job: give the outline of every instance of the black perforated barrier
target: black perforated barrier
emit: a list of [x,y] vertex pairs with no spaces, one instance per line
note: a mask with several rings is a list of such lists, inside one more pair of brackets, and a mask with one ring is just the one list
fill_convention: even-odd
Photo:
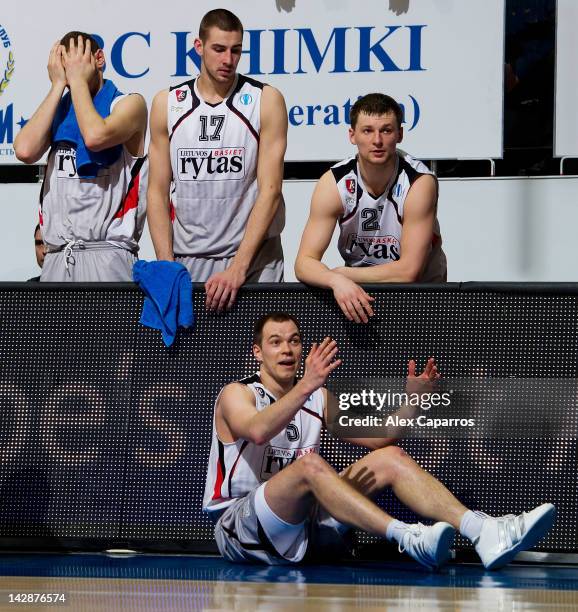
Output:
[[[256,368],[250,351],[252,326],[256,318],[269,311],[288,311],[300,318],[306,345],[331,334],[338,341],[343,362],[335,377],[405,376],[408,359],[435,355],[445,377],[485,381],[489,378],[553,379],[575,385],[578,375],[578,285],[465,285],[371,287],[377,314],[367,326],[345,322],[330,294],[291,284],[245,288],[232,312],[221,315],[205,313],[203,288],[195,287],[196,327],[180,333],[174,346],[166,350],[158,332],[139,325],[143,296],[131,285],[41,285],[0,283],[0,546],[6,547],[112,547],[125,544],[138,548],[213,550],[211,525],[201,512],[214,398],[225,383],[252,374]],[[549,500],[559,509],[557,525],[538,550],[577,551],[578,481],[576,436],[550,435],[520,438],[515,429],[499,438],[444,438],[403,441],[402,445],[426,468],[442,480],[466,505],[492,514],[517,513]],[[365,452],[325,436],[321,454],[339,470]],[[388,494],[379,502],[402,521],[415,518]],[[576,424],[578,385],[574,394],[566,395],[569,422]],[[490,408],[495,397],[480,397]],[[360,536],[360,544],[372,539]]]

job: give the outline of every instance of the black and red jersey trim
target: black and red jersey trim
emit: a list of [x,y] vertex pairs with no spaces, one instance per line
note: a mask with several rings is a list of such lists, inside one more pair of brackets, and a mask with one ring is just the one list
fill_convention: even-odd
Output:
[[194,112],[200,105],[200,100],[196,94],[194,90],[194,86],[195,78],[182,84],[170,87],[169,93],[170,91],[171,93],[174,89],[183,87],[188,86],[190,90],[192,100],[192,104],[190,109],[183,115],[179,118],[172,128],[171,132],[169,136],[169,141],[171,140],[176,130],[182,122]]
[[238,110],[234,105],[233,102],[235,94],[238,93],[244,84],[248,83],[261,89],[265,86],[260,82],[242,75],[238,75],[238,81],[233,91],[229,96],[226,102],[226,106],[244,123],[249,131],[254,137],[259,144],[260,140],[260,137],[258,133],[245,115]]
[[231,469],[228,477],[227,482],[229,497],[232,497],[231,492],[231,488],[232,478],[236,469],[238,463],[244,450],[248,446],[248,442],[246,439],[242,444],[237,457]]
[[131,178],[125,196],[122,201],[113,218],[121,218],[130,210],[138,207],[138,194],[140,183],[140,172],[146,160],[146,156],[145,156],[138,159],[133,165],[131,169]]
[[300,411],[301,410],[318,419],[322,422],[323,422],[323,418],[320,415],[309,409],[304,407],[301,407]]

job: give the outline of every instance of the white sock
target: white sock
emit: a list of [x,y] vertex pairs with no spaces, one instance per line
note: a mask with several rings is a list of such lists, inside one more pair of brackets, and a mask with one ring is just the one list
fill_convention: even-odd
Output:
[[463,515],[460,524],[460,534],[469,539],[470,541],[475,542],[480,535],[483,523],[486,517],[485,515],[469,510]]
[[391,541],[395,541],[400,544],[403,537],[410,525],[396,519],[393,519],[389,524],[387,528],[386,535],[387,540]]

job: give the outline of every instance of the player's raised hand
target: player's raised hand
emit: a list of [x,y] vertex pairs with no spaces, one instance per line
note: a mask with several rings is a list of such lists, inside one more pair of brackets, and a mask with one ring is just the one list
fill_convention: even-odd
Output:
[[50,52],[47,66],[49,78],[53,86],[58,87],[65,87],[67,84],[66,74],[63,61],[63,56],[64,48],[59,39],[52,47]]
[[431,393],[435,387],[437,382],[441,377],[434,357],[428,359],[425,369],[421,374],[417,374],[416,362],[413,359],[408,362],[408,374],[406,384],[406,392],[408,395],[412,393]]
[[365,290],[353,281],[340,274],[335,274],[332,283],[332,287],[335,299],[340,308],[348,320],[351,321],[367,323],[374,313],[371,304],[375,299],[364,291]]
[[336,341],[327,336],[320,344],[314,343],[305,362],[305,372],[303,380],[309,387],[311,393],[323,386],[331,372],[341,365],[342,361],[339,359],[335,359],[338,349]]
[[239,269],[232,265],[224,271],[213,274],[205,283],[206,299],[206,308],[209,310],[223,311],[225,309],[230,309],[234,303],[239,289],[246,280],[246,275]]
[[91,51],[90,41],[86,40],[79,35],[76,42],[73,38],[70,39],[68,49],[64,50],[63,54],[66,77],[69,83],[80,81],[89,83],[95,74],[96,66],[96,61]]

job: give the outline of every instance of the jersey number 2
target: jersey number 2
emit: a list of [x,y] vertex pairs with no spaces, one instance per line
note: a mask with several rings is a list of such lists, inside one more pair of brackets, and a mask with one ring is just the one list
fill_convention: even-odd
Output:
[[215,128],[213,132],[210,136],[207,133],[207,129],[209,116],[201,115],[199,118],[201,126],[199,141],[216,141],[220,140],[220,136],[223,125],[225,119],[225,115],[210,115],[210,126]]
[[364,208],[361,212],[361,216],[364,220],[362,223],[362,231],[375,231],[380,229],[380,224],[378,220],[378,211],[380,216],[383,211],[383,206],[378,206],[378,210],[370,208]]

